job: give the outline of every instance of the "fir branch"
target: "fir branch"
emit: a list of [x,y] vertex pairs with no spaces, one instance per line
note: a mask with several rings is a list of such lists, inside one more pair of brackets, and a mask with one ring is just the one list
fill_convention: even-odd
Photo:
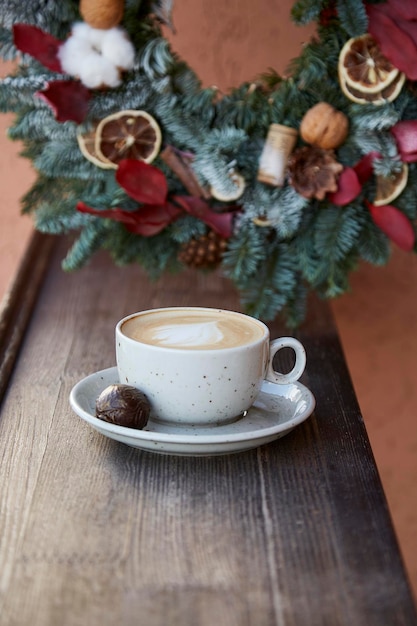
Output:
[[294,288],[291,295],[289,296],[283,312],[285,317],[286,325],[292,329],[298,328],[305,320],[307,305],[308,290],[300,274],[296,274]]
[[[166,270],[175,271],[179,266],[179,262],[175,261],[178,248],[178,244],[172,240],[169,227],[159,235],[151,237],[135,237],[135,251],[133,260],[141,265],[147,273],[151,280],[157,280]],[[124,251],[121,256],[119,249],[113,255],[116,263],[123,259]]]
[[74,210],[75,203],[62,202],[58,212],[56,209],[56,205],[45,201],[38,206],[35,218],[35,226],[37,230],[44,233],[56,235],[61,234],[65,234],[73,230],[78,230],[87,225],[89,221],[88,216]]
[[365,261],[371,264],[378,266],[384,265],[388,262],[391,252],[388,238],[377,228],[370,218],[362,231],[357,245],[359,256]]
[[8,136],[13,140],[18,139],[32,141],[44,141],[48,140],[57,141],[76,141],[76,128],[74,124],[68,123],[61,124],[57,122],[51,113],[50,109],[43,107],[38,108],[25,108],[20,110],[17,115],[13,125],[8,131]]
[[258,268],[265,258],[265,238],[267,234],[250,222],[244,222],[240,226],[235,236],[229,241],[227,249],[223,257],[222,265],[225,275],[231,279],[238,286],[246,284],[247,277],[251,277],[256,273]]
[[[217,105],[216,127],[231,126],[235,126],[243,130],[247,133],[265,132],[272,120],[271,108],[268,103],[269,101],[259,86],[255,83],[245,83],[244,85],[231,91],[228,95],[224,96]],[[272,100],[275,93],[271,93]]]
[[197,150],[193,164],[194,170],[201,180],[206,181],[220,193],[226,197],[233,192],[235,187],[230,174],[236,162],[235,155],[238,150],[245,139],[246,135],[242,130],[231,127],[225,127],[221,129],[215,128],[204,136],[200,145]]
[[54,2],[42,0],[32,0],[29,2],[23,2],[20,0],[1,0],[0,7],[0,22],[5,28],[12,29],[14,23],[20,22],[34,25],[60,39],[64,39],[68,34],[71,24],[75,21],[80,18],[77,0],[71,0],[64,2]]
[[201,121],[205,126],[210,127],[216,115],[215,99],[217,94],[217,89],[213,87],[199,90],[193,90],[186,92],[181,102],[182,107],[185,115],[191,118],[195,117],[201,120]]
[[131,73],[119,88],[104,92],[100,91],[95,92],[93,98],[90,100],[88,120],[94,121],[99,120],[115,112],[123,110],[145,110],[152,112],[160,96],[155,91],[149,79],[141,74],[137,75]]
[[386,130],[390,128],[399,121],[400,116],[395,107],[388,104],[376,107],[372,105],[352,105],[351,110],[351,128],[354,138],[364,131],[369,132],[374,132]]
[[242,290],[242,302],[249,314],[267,321],[274,319],[278,312],[282,310],[293,295],[297,278],[297,261],[291,252],[291,246],[279,245],[269,246],[266,260],[256,273]]
[[73,211],[79,196],[85,186],[83,182],[64,179],[52,179],[46,176],[39,175],[32,186],[22,199],[23,213],[36,212],[42,206],[44,212],[48,212],[52,221],[59,216],[60,211]]
[[259,183],[253,185],[244,196],[244,204],[245,220],[263,221],[267,225],[276,230],[279,239],[286,239],[294,235],[298,228],[300,222],[303,209],[307,206],[308,201],[297,193],[292,187],[278,188],[272,188]]
[[182,62],[177,62],[170,76],[171,81],[170,84],[170,88],[174,94],[183,95],[194,93],[201,89],[201,83],[196,75],[186,63]]
[[88,262],[95,252],[99,250],[103,245],[106,229],[106,225],[105,221],[98,218],[91,218],[89,222],[84,228],[78,238],[72,246],[62,263],[62,267],[64,271],[73,271],[82,268]]
[[16,54],[16,50],[13,39],[12,34],[10,30],[6,29],[0,24],[0,56],[3,60],[10,61],[15,59]]
[[294,22],[299,25],[305,25],[313,21],[317,20],[324,4],[322,0],[298,0],[293,6],[291,10],[291,16]]
[[350,37],[357,37],[367,32],[368,26],[368,20],[365,8],[364,3],[359,0],[336,0],[337,13],[340,20],[341,25]]
[[322,256],[324,263],[331,265],[334,262],[341,261],[350,252],[357,241],[362,227],[361,220],[358,220],[358,213],[355,205],[351,205],[345,208],[331,207],[325,208],[319,212],[315,223],[314,242],[315,247],[318,253]]
[[154,80],[165,76],[173,71],[175,63],[175,60],[171,53],[169,45],[167,41],[161,37],[155,39],[151,39],[139,52],[137,60],[137,68],[141,68],[150,80]]
[[4,112],[16,112],[21,107],[32,107],[43,106],[40,101],[34,99],[34,93],[42,89],[46,84],[49,77],[45,74],[39,75],[27,75],[7,76],[0,81],[0,110]]
[[37,156],[33,159],[35,168],[40,172],[51,178],[61,178],[90,180],[92,178],[99,180],[112,175],[108,170],[104,170],[96,167],[84,157],[80,150],[77,142],[69,139],[61,138],[48,141],[43,144]]
[[207,229],[203,222],[192,216],[185,215],[176,220],[170,227],[172,239],[179,244],[185,243],[194,238],[198,238],[204,235]]

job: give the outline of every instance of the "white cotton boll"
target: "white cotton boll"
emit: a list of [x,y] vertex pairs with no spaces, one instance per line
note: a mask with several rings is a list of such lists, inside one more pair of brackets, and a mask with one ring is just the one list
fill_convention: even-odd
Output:
[[95,48],[99,51],[101,50],[102,42],[104,38],[107,31],[105,30],[92,28],[90,25],[84,22],[78,22],[73,25],[72,30],[72,36],[78,40],[88,41],[91,48]]
[[78,39],[74,37],[70,37],[65,43],[61,45],[58,51],[58,55],[63,71],[73,76],[78,76],[85,59],[91,52],[91,46],[88,41]]
[[77,22],[72,25],[71,36],[78,39],[84,39],[90,41],[91,35],[91,27],[87,23],[83,22]]
[[98,88],[102,86],[116,87],[121,83],[119,72],[112,62],[95,52],[90,52],[90,54],[85,57],[83,65],[79,70],[79,76],[82,83],[87,87],[91,89]]
[[88,25],[89,30],[88,35],[89,40],[92,46],[101,52],[103,44],[106,36],[107,30],[93,28]]
[[102,53],[106,58],[110,60],[118,67],[124,69],[130,69],[133,67],[135,52],[133,45],[129,40],[124,30],[119,28],[113,28],[108,30],[107,30],[102,42]]

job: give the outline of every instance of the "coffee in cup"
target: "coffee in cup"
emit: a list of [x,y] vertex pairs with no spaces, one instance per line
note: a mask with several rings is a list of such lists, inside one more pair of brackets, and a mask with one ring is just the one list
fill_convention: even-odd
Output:
[[[151,404],[154,419],[179,424],[194,425],[223,424],[239,418],[253,403],[265,378],[279,384],[289,384],[300,378],[305,366],[305,352],[301,343],[290,337],[281,338],[270,342],[268,327],[259,320],[238,312],[198,307],[172,307],[138,312],[123,319],[116,325],[116,357],[120,383],[135,386],[146,394]],[[292,347],[296,356],[295,365],[289,374],[281,374],[273,369],[272,363],[274,354],[283,347]]]

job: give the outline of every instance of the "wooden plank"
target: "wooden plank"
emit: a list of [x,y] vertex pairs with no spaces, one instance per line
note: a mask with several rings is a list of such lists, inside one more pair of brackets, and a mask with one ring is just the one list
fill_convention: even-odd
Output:
[[0,303],[0,403],[11,373],[33,308],[35,304],[55,241],[53,237],[45,235],[35,231],[30,239],[27,249],[11,286]]
[[[210,458],[187,458],[157,455],[136,450],[102,437],[70,411],[67,399],[72,386],[86,374],[114,365],[114,325],[123,315],[143,308],[187,304],[238,309],[238,296],[221,276],[188,273],[149,284],[139,267],[115,268],[105,255],[99,255],[88,267],[74,275],[63,274],[58,266],[64,251],[65,241],[56,252],[39,298],[1,411],[0,430],[3,451],[0,469],[0,612],[2,626],[85,626],[129,625],[160,626],[229,624],[233,626],[353,626],[412,626],[417,623],[415,611],[374,461],[334,327],[326,305],[312,300],[308,324],[297,334],[307,347],[308,363],[304,381],[317,397],[317,411],[307,422],[279,441],[246,453]],[[270,325],[274,336],[285,333],[279,322]]]

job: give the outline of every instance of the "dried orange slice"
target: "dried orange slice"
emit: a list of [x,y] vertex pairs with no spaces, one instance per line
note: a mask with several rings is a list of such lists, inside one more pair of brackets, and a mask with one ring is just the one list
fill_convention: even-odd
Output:
[[370,103],[377,106],[393,101],[397,98],[401,91],[406,79],[405,73],[400,72],[392,82],[392,83],[380,91],[375,93],[363,92],[349,85],[342,76],[339,76],[341,88],[343,92],[351,101],[362,104],[368,104]]
[[95,136],[95,153],[102,162],[109,163],[116,169],[121,160],[128,158],[141,160],[147,163],[151,163],[159,152],[162,138],[159,126],[153,117],[144,111],[124,110],[105,117],[98,125]]
[[359,37],[349,39],[345,44],[340,52],[338,64],[339,74],[347,84],[363,93],[377,93],[392,83],[400,71],[384,56],[375,40],[368,33]]
[[213,185],[210,189],[211,195],[216,199],[220,201],[228,202],[237,200],[243,194],[246,184],[245,180],[243,176],[234,171],[230,175],[231,185],[229,190],[227,191],[216,189]]
[[402,169],[398,172],[394,172],[390,175],[386,177],[380,175],[376,176],[376,181],[377,185],[375,198],[373,202],[374,206],[380,206],[387,205],[399,196],[407,185],[408,177],[408,165],[403,162]]
[[96,130],[94,129],[85,133],[77,133],[77,139],[80,150],[87,160],[93,163],[97,166],[104,169],[109,169],[113,168],[113,164],[106,162],[101,161],[97,155],[95,151],[95,136]]

